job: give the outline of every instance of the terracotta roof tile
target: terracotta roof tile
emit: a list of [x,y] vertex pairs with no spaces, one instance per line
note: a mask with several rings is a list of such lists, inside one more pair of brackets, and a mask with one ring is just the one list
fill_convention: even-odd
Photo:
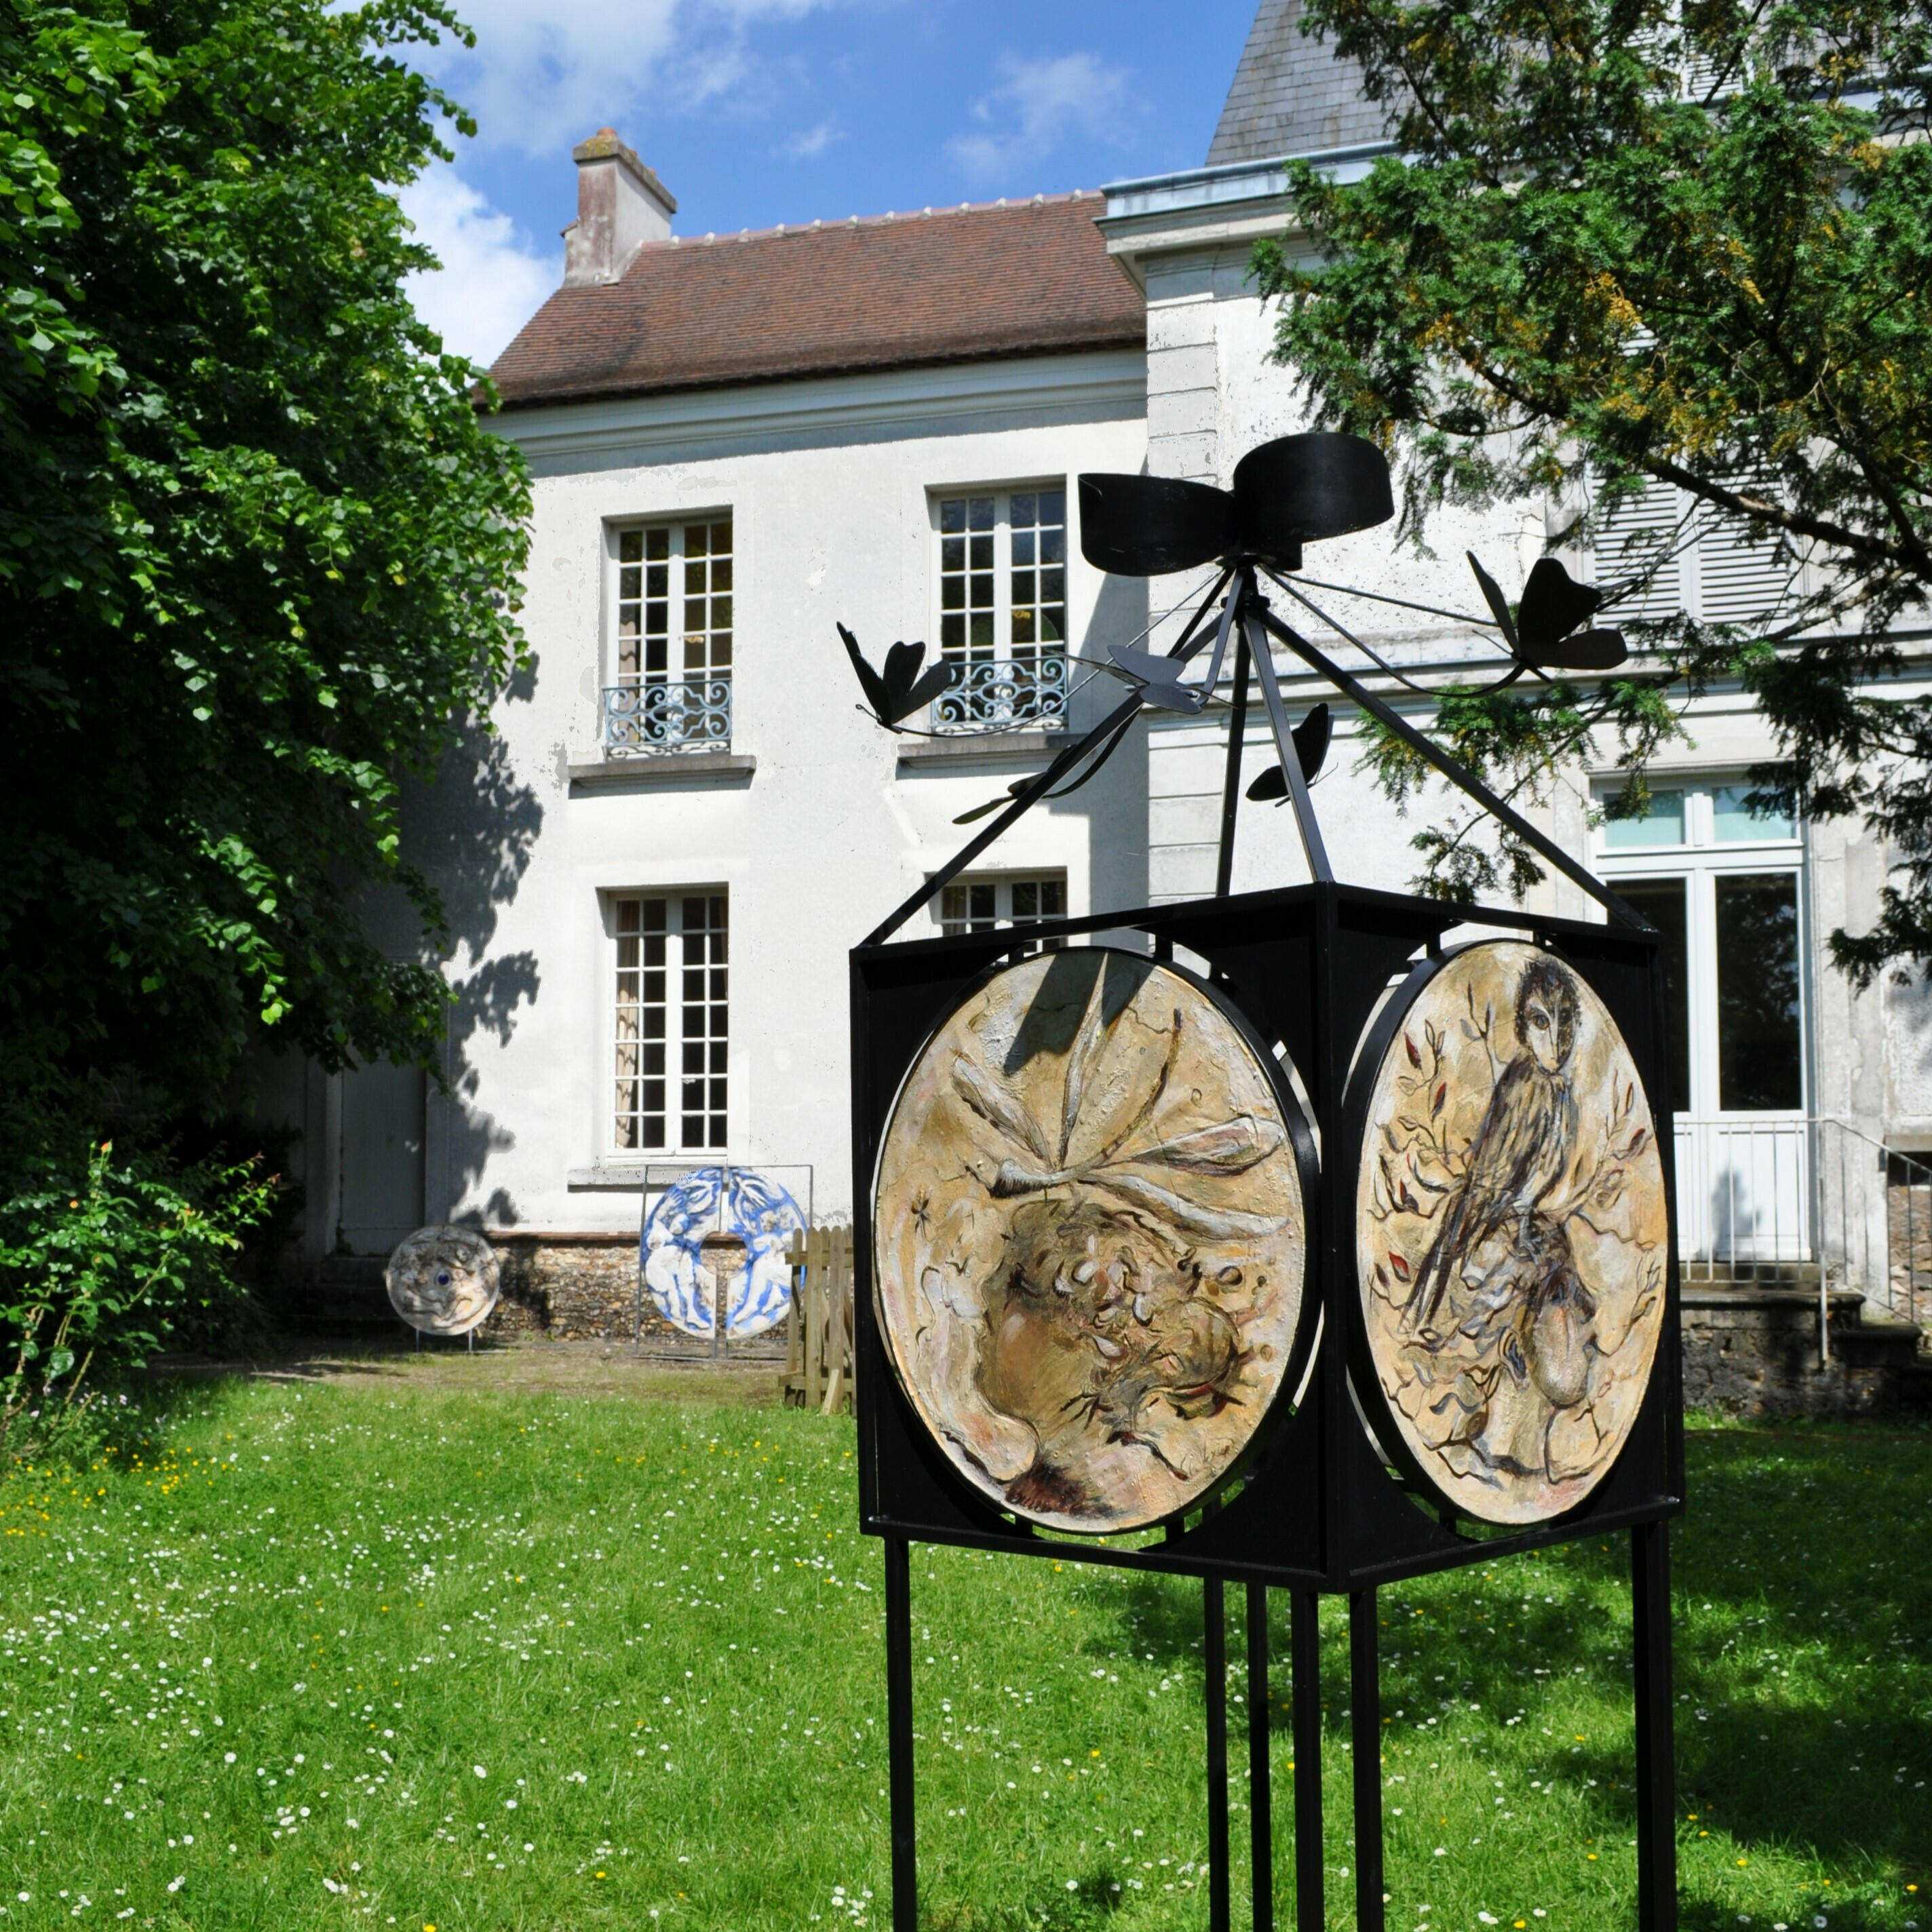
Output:
[[506,407],[835,374],[1144,344],[1144,300],[1108,254],[1094,221],[1102,200],[1091,194],[646,244],[616,284],[559,289],[522,331],[491,370]]

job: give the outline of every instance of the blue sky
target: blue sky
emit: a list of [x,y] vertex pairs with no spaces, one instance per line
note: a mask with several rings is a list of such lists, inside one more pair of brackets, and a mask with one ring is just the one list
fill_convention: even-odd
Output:
[[602,125],[614,126],[678,198],[677,232],[694,235],[1074,188],[1202,164],[1255,10],[1246,0],[458,0],[478,41],[473,53],[450,46],[428,52],[422,63],[478,116],[479,134],[405,196],[405,205],[446,267],[415,290],[419,308],[454,348],[488,362],[561,278],[560,229],[575,212],[572,145]]

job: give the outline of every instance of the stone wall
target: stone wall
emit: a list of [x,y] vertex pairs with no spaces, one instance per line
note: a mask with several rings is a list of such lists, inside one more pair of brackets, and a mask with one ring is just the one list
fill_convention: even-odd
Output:
[[[557,1340],[629,1340],[635,1331],[638,1301],[638,1238],[635,1234],[522,1234],[492,1232],[501,1270],[502,1299],[482,1332],[491,1338],[533,1334]],[[673,1334],[646,1298],[644,1304],[646,1333]]]
[[1918,1405],[1928,1372],[1919,1364],[1919,1330],[1905,1323],[1864,1319],[1864,1300],[1856,1292],[1836,1289],[1829,1294],[1831,1360],[1823,1360],[1819,1340],[1819,1298],[1815,1290],[1685,1286],[1682,1299],[1684,1395],[1687,1405],[1748,1416],[1854,1416]]
[[[629,1343],[636,1335],[646,1346],[680,1352],[703,1352],[706,1345],[674,1329],[646,1296],[639,1328],[636,1233],[492,1231],[488,1234],[500,1260],[501,1294],[496,1308],[477,1332],[480,1340],[508,1340],[521,1338]],[[387,1299],[382,1256],[331,1256],[307,1280],[285,1288],[280,1317],[292,1327],[325,1331],[400,1325]],[[763,1348],[783,1353],[785,1333],[782,1325]],[[733,1345],[734,1354],[760,1352],[757,1343]]]

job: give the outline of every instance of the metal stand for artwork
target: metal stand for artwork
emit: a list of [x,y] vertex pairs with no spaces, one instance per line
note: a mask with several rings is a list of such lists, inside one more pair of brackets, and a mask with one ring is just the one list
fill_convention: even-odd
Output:
[[[854,1153],[857,1199],[867,1200],[886,1117],[907,1069],[950,1006],[994,968],[1045,940],[1137,931],[1158,961],[1184,948],[1304,1078],[1323,1152],[1307,1249],[1314,1358],[1292,1414],[1237,1487],[1168,1525],[1162,1541],[1130,1549],[1048,1533],[966,1491],[895,1381],[872,1291],[875,1254],[864,1216],[856,1231],[861,1527],[884,1540],[893,1928],[916,1932],[918,1920],[910,1546],[917,1540],[1199,1578],[1203,1596],[1208,1926],[1226,1932],[1232,1900],[1226,1589],[1244,1588],[1251,1924],[1263,1932],[1275,1926],[1269,1589],[1288,1593],[1296,1926],[1314,1932],[1324,1923],[1321,1597],[1346,1598],[1355,1927],[1384,1928],[1383,1743],[1377,1592],[1401,1580],[1627,1528],[1631,1541],[1640,1932],[1674,1932],[1677,1924],[1667,1521],[1683,1508],[1676,1243],[1670,1242],[1656,1361],[1634,1424],[1610,1472],[1569,1515],[1519,1530],[1465,1536],[1451,1510],[1372,1437],[1351,1387],[1349,1351],[1359,1319],[1351,1124],[1344,1116],[1353,1055],[1385,987],[1466,921],[1514,930],[1562,954],[1615,1016],[1645,1082],[1670,1201],[1666,1006],[1655,933],[1604,885],[1353,675],[1276,616],[1260,590],[1262,577],[1313,610],[1286,574],[1300,567],[1298,540],[1240,551],[1213,532],[1248,529],[1240,472],[1225,515],[1204,487],[1143,478],[1082,479],[1083,512],[1093,525],[1106,506],[1089,482],[1144,491],[1144,524],[1108,555],[1104,540],[1083,537],[1090,560],[1114,569],[1181,568],[1162,518],[1209,524],[1220,574],[1165,661],[1112,653],[1134,694],[1014,792],[1013,800],[852,954]],[[1232,700],[1215,897],[1191,902],[1040,922],[1024,934],[979,934],[890,946],[892,935],[1036,802],[1087,782],[1144,705],[1198,714],[1233,644]],[[1290,726],[1272,656],[1281,644],[1610,912],[1610,926],[1501,908],[1474,910],[1337,882],[1308,790],[1327,736]],[[1280,797],[1292,807],[1312,884],[1234,896],[1230,890],[1250,681],[1258,682],[1278,764],[1246,796]],[[1570,634],[1597,600],[1569,580],[1512,614],[1479,567],[1477,574],[1519,667],[1602,661],[1615,633]],[[916,656],[873,674],[845,640],[883,723],[922,689]],[[1381,520],[1354,504],[1300,536],[1334,534]],[[1178,686],[1178,671],[1213,642],[1204,684]],[[1375,654],[1318,611],[1350,645]]]

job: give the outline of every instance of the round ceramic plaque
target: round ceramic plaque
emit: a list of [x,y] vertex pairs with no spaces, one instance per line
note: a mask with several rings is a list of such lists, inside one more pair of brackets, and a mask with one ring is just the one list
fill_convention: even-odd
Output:
[[498,1258],[489,1241],[473,1230],[446,1224],[422,1228],[405,1238],[393,1252],[386,1270],[386,1283],[392,1306],[404,1322],[423,1333],[442,1336],[462,1336],[481,1324],[494,1309],[500,1295]]
[[1045,952],[991,976],[946,1018],[914,1062],[897,1097],[882,1144],[875,1191],[876,1307],[890,1359],[908,1398],[957,1470],[1002,1508],[1056,1528],[1102,1534],[1150,1525],[1187,1509],[1230,1475],[1259,1438],[1296,1352],[1305,1276],[1307,1136],[1265,1051],[1207,987],[1172,968],[1108,948]]
[[1609,1472],[1635,1421],[1651,1376],[1664,1312],[1669,1233],[1664,1176],[1652,1115],[1630,1050],[1602,1000],[1568,964],[1545,950],[1515,941],[1476,943],[1420,968],[1389,1009],[1358,1075],[1370,1083],[1351,1118],[1365,1119],[1355,1205],[1363,1322],[1356,1378],[1387,1426],[1383,1442],[1466,1516],[1502,1525],[1542,1522],[1578,1505]]
[[696,1168],[668,1186],[652,1206],[644,1226],[640,1256],[644,1282],[659,1312],[676,1328],[694,1336],[711,1336],[722,1324],[728,1338],[741,1340],[763,1333],[784,1318],[791,1304],[790,1244],[807,1222],[790,1196],[779,1183],[752,1170],[719,1166]]

